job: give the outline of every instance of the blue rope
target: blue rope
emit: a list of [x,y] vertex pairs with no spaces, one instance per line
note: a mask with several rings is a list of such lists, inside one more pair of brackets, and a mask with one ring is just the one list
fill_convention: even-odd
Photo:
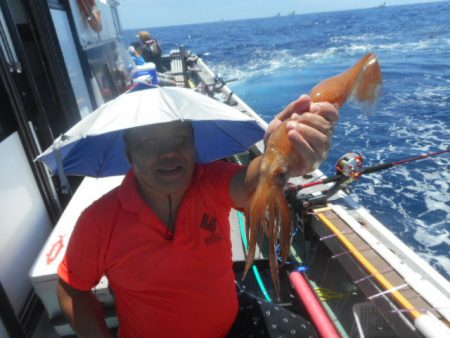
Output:
[[305,265],[303,265],[296,268],[297,273],[298,272],[305,272],[310,269],[310,267]]
[[[272,302],[272,301],[269,295],[262,279],[259,272],[258,268],[254,265],[253,264],[252,269],[258,284],[264,296],[268,302]],[[241,235],[243,242],[244,246],[248,251],[248,244],[245,231],[245,222],[242,215],[242,212],[237,212],[240,227]]]

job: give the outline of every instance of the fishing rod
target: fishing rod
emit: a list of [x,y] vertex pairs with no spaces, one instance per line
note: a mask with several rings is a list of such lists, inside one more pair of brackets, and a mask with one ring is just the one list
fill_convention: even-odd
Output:
[[[336,165],[336,170],[337,174],[334,176],[300,185],[292,185],[288,186],[285,192],[287,201],[297,213],[302,214],[309,208],[313,206],[326,204],[327,200],[340,190],[346,188],[349,184],[358,179],[365,174],[369,174],[387,169],[392,167],[401,165],[439,155],[449,153],[450,149],[434,152],[400,160],[385,163],[381,163],[367,168],[363,168],[363,156],[355,152],[351,152],[346,154],[339,159]],[[319,185],[335,182],[335,184],[327,190],[322,191],[321,194],[310,194],[298,195],[298,192],[303,189]]]
[[[346,188],[349,184],[358,179],[363,175],[381,171],[392,167],[401,165],[439,155],[449,153],[450,149],[440,151],[417,156],[396,161],[378,164],[367,168],[363,168],[363,156],[355,152],[351,152],[346,154],[339,159],[336,165],[336,175],[324,179],[311,182],[300,185],[292,185],[286,189],[286,197],[288,201],[295,210],[298,208],[307,208],[316,205],[326,204],[326,201],[340,190]],[[322,185],[333,182],[336,184],[324,191],[319,195],[297,195],[300,190],[318,185]]]
[[446,150],[430,153],[401,160],[385,163],[383,163],[362,169],[363,157],[357,153],[353,152],[345,155],[338,160],[336,167],[337,175],[323,179],[295,186],[296,191],[310,187],[339,181],[345,178],[353,180],[360,178],[363,174],[369,174],[390,168],[396,166],[405,164],[434,156],[445,154],[450,152],[450,148]]

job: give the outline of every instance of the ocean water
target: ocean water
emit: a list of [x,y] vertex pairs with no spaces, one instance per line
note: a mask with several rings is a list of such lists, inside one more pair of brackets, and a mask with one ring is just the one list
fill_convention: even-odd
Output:
[[[378,55],[384,75],[383,92],[377,110],[369,115],[349,106],[343,107],[328,160],[320,168],[328,175],[334,175],[335,162],[347,152],[356,151],[365,156],[365,167],[437,151],[450,149],[450,1],[444,2],[292,16],[156,28],[146,27],[160,41],[165,52],[182,44],[201,56],[212,69],[226,80],[234,80],[228,85],[268,122],[290,102],[303,93],[307,93],[320,80],[339,73],[352,65],[366,53],[374,52]],[[444,155],[396,167],[380,172],[364,176],[352,185],[351,194],[355,199],[446,277],[450,280],[450,153]],[[137,30],[124,32],[124,42],[133,40]]]

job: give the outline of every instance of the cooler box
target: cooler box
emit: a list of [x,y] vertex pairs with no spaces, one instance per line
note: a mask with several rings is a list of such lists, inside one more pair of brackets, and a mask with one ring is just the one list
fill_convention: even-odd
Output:
[[[34,290],[41,300],[45,308],[49,318],[57,333],[61,336],[75,334],[67,322],[60,308],[56,293],[57,279],[58,281],[57,268],[64,255],[72,232],[78,218],[82,211],[100,197],[117,186],[122,182],[124,176],[114,176],[100,179],[92,178],[85,178],[78,188],[54,229],[45,244],[33,265],[29,274]],[[113,296],[109,290],[107,278],[103,277],[97,286],[93,290],[102,304],[107,307],[112,307],[114,303]],[[106,312],[108,326],[112,328],[118,326],[117,318],[114,313],[110,313]]]
[[143,83],[151,85],[157,85],[160,81],[157,73],[155,64],[150,62],[148,62],[143,65],[137,65],[135,69],[133,74],[132,79],[134,83]]

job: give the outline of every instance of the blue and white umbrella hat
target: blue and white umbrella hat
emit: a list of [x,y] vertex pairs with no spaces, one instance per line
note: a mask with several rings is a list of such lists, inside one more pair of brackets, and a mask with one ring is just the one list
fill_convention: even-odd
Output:
[[245,151],[254,144],[263,138],[265,130],[256,120],[231,107],[206,96],[188,89],[172,87],[155,87],[138,91],[126,93],[103,105],[79,122],[63,135],[56,139],[52,146],[36,158],[43,161],[52,173],[56,173],[58,169],[63,170],[65,175],[73,175],[97,177],[102,177],[126,174],[129,169],[129,164],[125,155],[125,146],[123,138],[124,130],[135,127],[178,120],[190,120],[192,123],[196,148],[196,160],[201,163],[206,163]]

